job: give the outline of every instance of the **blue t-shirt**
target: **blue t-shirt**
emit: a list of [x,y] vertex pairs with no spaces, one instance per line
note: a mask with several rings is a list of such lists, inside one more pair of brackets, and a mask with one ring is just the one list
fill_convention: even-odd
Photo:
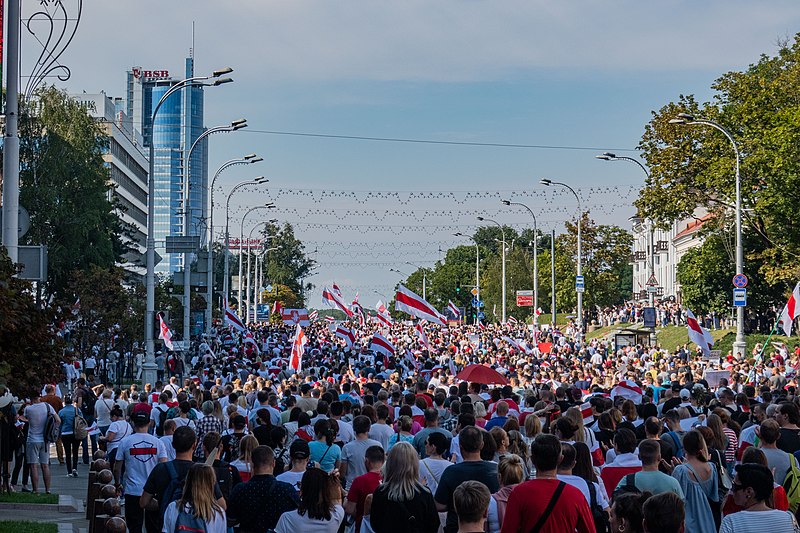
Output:
[[60,429],[60,433],[63,435],[74,434],[74,427],[75,413],[76,407],[73,405],[68,405],[61,409],[58,414],[61,420]]
[[329,447],[327,444],[319,441],[309,442],[310,454],[310,460],[319,464],[320,467],[327,472],[331,472],[335,466],[336,462],[340,460],[341,456],[341,450],[338,445],[334,444]]

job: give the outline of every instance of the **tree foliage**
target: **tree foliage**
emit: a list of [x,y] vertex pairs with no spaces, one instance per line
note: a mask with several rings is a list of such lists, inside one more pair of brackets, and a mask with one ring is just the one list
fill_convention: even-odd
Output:
[[109,195],[111,188],[108,171],[104,165],[103,154],[108,148],[108,138],[82,106],[64,92],[51,87],[38,92],[35,99],[24,103],[20,123],[20,204],[30,212],[32,226],[21,244],[44,244],[48,246],[48,278],[44,286],[44,294],[61,296],[67,288],[70,274],[75,270],[85,270],[91,265],[108,268],[121,258],[126,249],[120,238],[124,229]]
[[55,326],[58,318],[58,309],[45,305],[44,307],[36,304],[29,283],[12,276],[13,270],[11,262],[4,248],[0,247],[0,354],[0,383],[7,384],[14,394],[20,397],[28,397],[40,391],[43,383],[56,380],[61,376],[60,364],[63,345],[62,339],[56,334]]
[[[692,96],[683,95],[654,112],[639,144],[652,173],[635,204],[641,214],[658,221],[665,227],[676,220],[692,216],[697,208],[705,209],[724,222],[720,231],[731,231],[735,195],[735,158],[731,143],[721,132],[709,126],[669,124],[669,120],[682,112],[719,123],[730,131],[741,153],[741,192],[744,211],[744,229],[749,245],[745,250],[745,263],[757,266],[753,271],[765,284],[763,289],[772,294],[779,294],[792,287],[800,275],[800,226],[792,215],[800,204],[800,108],[797,95],[800,90],[800,33],[794,41],[783,45],[775,56],[763,55],[743,72],[729,72],[719,77],[712,86],[716,93],[712,101],[700,103]],[[716,247],[712,242],[706,252],[695,254],[692,260],[699,261]],[[725,287],[732,273],[730,269],[724,273]]]
[[281,227],[275,224],[267,223],[263,236],[267,239],[265,246],[278,249],[269,252],[265,271],[267,282],[284,285],[297,297],[296,304],[300,305],[304,304],[304,292],[312,289],[313,285],[304,281],[312,272],[315,262],[307,256],[302,242],[295,237],[292,225],[287,223]]

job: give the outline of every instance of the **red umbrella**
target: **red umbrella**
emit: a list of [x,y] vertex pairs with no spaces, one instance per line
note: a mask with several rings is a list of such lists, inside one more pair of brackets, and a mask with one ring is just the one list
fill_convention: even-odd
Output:
[[506,378],[490,367],[479,364],[472,364],[465,367],[462,371],[458,373],[457,378],[464,381],[475,382],[483,384],[498,384],[505,385],[508,383]]

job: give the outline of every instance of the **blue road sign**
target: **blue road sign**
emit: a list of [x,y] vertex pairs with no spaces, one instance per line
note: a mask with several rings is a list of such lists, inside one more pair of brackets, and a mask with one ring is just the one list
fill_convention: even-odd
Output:
[[471,302],[471,303],[473,307],[477,307],[479,303],[478,299],[477,298],[473,298]]
[[733,301],[734,307],[746,307],[747,300],[746,293],[746,288],[733,288]]
[[478,318],[481,320],[483,320],[485,317],[485,313],[483,312],[479,312],[478,314]]
[[738,274],[733,277],[732,282],[735,288],[743,288],[747,287],[749,279],[743,274]]

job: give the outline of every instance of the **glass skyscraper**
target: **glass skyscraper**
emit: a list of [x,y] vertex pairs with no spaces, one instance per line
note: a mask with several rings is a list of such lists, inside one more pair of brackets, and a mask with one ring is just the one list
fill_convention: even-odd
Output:
[[[127,97],[128,115],[133,118],[134,126],[142,132],[146,148],[153,142],[154,153],[153,174],[155,193],[154,203],[155,211],[154,233],[156,244],[156,251],[163,259],[156,267],[156,274],[168,274],[183,269],[183,254],[167,254],[165,250],[165,240],[168,235],[184,235],[184,199],[183,180],[185,176],[185,160],[192,144],[204,131],[203,87],[185,88],[169,96],[160,108],[154,124],[151,123],[153,108],[167,91],[180,80],[194,76],[193,58],[186,58],[185,76],[172,78],[167,70],[146,70],[136,66],[127,73]],[[207,203],[208,176],[207,167],[207,138],[195,148],[188,166],[190,176],[188,206],[191,217],[187,235],[205,236],[205,207]]]

